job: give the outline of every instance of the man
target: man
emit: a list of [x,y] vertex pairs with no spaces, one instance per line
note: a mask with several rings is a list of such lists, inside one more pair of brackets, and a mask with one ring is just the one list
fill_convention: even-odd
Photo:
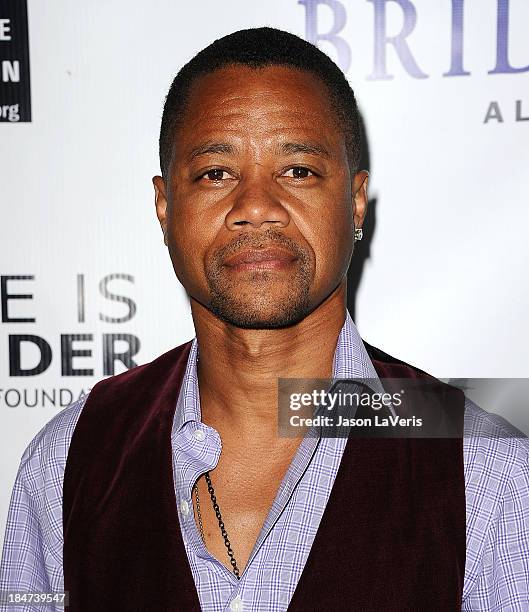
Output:
[[525,439],[506,435],[508,427],[465,402],[465,425],[472,434],[462,438],[426,440],[278,436],[277,378],[378,380],[381,373],[421,378],[425,374],[363,343],[346,309],[346,272],[366,213],[368,174],[358,167],[360,156],[358,118],[353,92],[337,66],[317,48],[290,34],[269,27],[234,32],[204,49],[177,74],[166,99],[160,137],[161,176],[154,177],[156,211],[177,277],[189,294],[197,338],[150,363],[98,384],[86,399],[63,410],[43,428],[24,452],[10,507],[1,572],[0,589],[37,592],[69,591],[71,610],[467,610],[529,610],[529,447]]

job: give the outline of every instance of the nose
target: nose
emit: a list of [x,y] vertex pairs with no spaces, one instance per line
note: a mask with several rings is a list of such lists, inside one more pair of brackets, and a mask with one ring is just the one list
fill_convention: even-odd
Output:
[[267,177],[264,172],[256,171],[251,176],[247,176],[241,179],[232,194],[233,199],[231,208],[226,216],[225,221],[227,228],[233,231],[244,229],[260,229],[272,226],[282,228],[286,227],[291,219],[288,212],[283,205],[279,196],[279,190],[272,177]]

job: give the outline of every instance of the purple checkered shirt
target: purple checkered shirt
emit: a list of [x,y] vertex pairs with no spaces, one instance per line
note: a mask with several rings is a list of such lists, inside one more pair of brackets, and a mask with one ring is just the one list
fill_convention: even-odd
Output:
[[[202,423],[196,365],[198,347],[195,339],[192,345],[173,421],[172,436],[174,483],[183,539],[202,609],[208,611],[257,612],[286,610],[302,572],[332,488],[346,442],[345,438],[304,438],[281,484],[240,580],[209,553],[203,544],[194,520],[191,500],[192,486],[198,476],[215,467],[222,451],[219,433]],[[466,436],[464,442],[467,530],[466,567],[462,607],[463,611],[529,611],[529,444],[527,439],[501,435],[509,426],[503,419],[487,414],[467,399],[465,407]],[[0,574],[0,591],[60,592],[63,588],[62,553],[62,485],[69,443],[85,398],[60,411],[35,437],[23,453],[10,504]],[[376,387],[377,375],[351,318],[348,314],[337,343],[333,368],[334,377],[373,379]],[[0,606],[0,612],[59,611],[52,606]]]

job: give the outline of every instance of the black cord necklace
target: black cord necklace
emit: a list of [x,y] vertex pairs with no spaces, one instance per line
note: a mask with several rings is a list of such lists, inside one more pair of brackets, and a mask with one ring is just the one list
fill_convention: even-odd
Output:
[[[240,580],[240,573],[237,564],[222,518],[219,506],[216,499],[208,470],[204,475],[213,506],[224,541],[233,571],[234,575]],[[196,482],[193,488],[194,488],[197,512],[197,517],[199,525],[200,534],[205,545],[205,540],[200,505],[199,494]]]

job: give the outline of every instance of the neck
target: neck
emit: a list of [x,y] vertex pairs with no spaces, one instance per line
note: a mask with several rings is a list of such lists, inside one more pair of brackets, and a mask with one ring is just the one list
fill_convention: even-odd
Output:
[[194,299],[191,304],[199,349],[198,373],[202,416],[202,421],[216,428],[250,440],[258,437],[271,440],[277,438],[277,378],[331,378],[334,357],[338,336],[344,323],[346,314],[346,287],[344,282],[318,307],[300,322],[287,328],[258,330],[237,328],[219,319]]

